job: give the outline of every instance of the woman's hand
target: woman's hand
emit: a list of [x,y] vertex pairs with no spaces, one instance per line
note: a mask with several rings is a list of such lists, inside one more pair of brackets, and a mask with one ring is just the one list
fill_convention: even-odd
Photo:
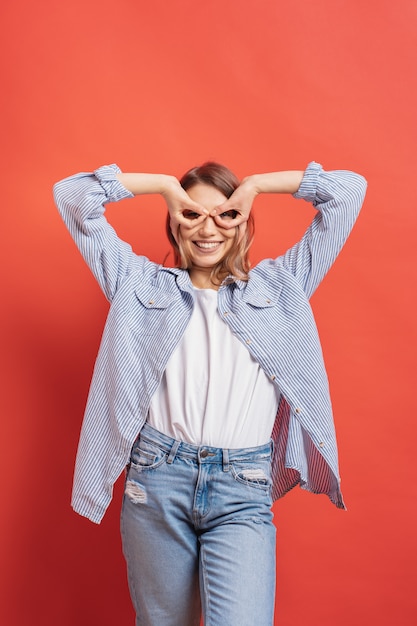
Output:
[[172,175],[144,173],[119,173],[116,177],[129,191],[135,195],[154,194],[159,194],[163,196],[167,204],[171,220],[171,228],[175,238],[176,237],[179,225],[189,228],[204,220],[209,213],[208,210],[192,200],[181,186],[177,178]]
[[304,172],[300,170],[291,170],[289,171],[282,171],[252,175],[245,178],[227,201],[215,208],[210,214],[215,220],[220,227],[227,229],[237,226],[247,221],[255,198],[260,193],[294,193],[298,190],[302,180]]
[[225,202],[214,209],[210,214],[215,220],[218,226],[225,229],[233,228],[247,221],[252,208],[253,202],[256,196],[259,192],[256,186],[254,178],[250,176],[244,179],[229,198]]
[[170,226],[174,237],[176,240],[179,226],[187,228],[194,227],[203,221],[209,215],[209,211],[204,207],[192,200],[176,178],[173,177],[166,186],[165,190],[161,192],[165,199],[168,209],[170,217]]

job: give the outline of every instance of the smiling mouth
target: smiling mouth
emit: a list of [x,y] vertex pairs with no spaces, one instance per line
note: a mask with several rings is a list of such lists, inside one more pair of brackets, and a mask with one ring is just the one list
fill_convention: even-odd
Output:
[[204,250],[208,250],[211,251],[216,249],[223,243],[221,242],[210,242],[194,241],[193,243],[200,249]]

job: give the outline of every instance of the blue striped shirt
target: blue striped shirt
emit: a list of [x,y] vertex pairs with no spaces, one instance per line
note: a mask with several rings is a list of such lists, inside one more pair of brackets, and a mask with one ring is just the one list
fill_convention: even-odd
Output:
[[[56,204],[75,242],[111,304],[95,366],[82,427],[75,468],[72,502],[75,511],[97,523],[101,521],[112,498],[113,485],[129,461],[132,445],[147,418],[151,398],[158,386],[169,358],[180,341],[193,310],[193,290],[187,270],[164,267],[134,253],[128,243],[121,241],[104,216],[105,204],[133,196],[114,176],[121,170],[115,165],[101,167],[93,173],[80,173],[55,184],[54,191]],[[240,339],[280,391],[281,398],[273,432],[274,448],[272,469],[274,499],[281,497],[297,484],[313,493],[325,493],[337,507],[344,508],[340,487],[336,440],[327,378],[318,334],[309,302],[310,297],[333,263],[349,234],[362,204],[367,184],[361,176],[347,171],[325,172],[319,164],[312,162],[307,168],[298,192],[293,196],[310,202],[318,211],[302,239],[283,255],[275,259],[265,259],[250,271],[248,282],[237,281],[218,290],[218,311],[235,335]]]

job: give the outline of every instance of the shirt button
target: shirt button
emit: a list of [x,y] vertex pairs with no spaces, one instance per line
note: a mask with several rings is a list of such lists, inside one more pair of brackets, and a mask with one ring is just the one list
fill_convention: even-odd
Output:
[[324,445],[324,442],[320,442],[319,445],[319,447],[324,447],[325,443]]
[[226,316],[229,314],[227,311],[226,312],[225,311],[223,315]]
[[298,406],[295,410],[295,411],[298,415],[301,411],[301,410]]
[[247,339],[246,342],[246,344],[250,344],[253,342],[249,339]]
[[270,298],[269,300],[268,298],[266,301],[267,304],[270,304],[271,302]]
[[276,376],[272,374],[270,377],[270,378],[272,381],[275,380]]
[[148,303],[149,305],[153,305],[154,304],[154,300],[150,300]]

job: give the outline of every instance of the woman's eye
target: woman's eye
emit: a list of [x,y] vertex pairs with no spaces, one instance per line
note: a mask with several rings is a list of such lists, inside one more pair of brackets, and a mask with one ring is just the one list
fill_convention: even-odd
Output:
[[238,213],[238,211],[234,210],[230,210],[220,214],[219,217],[223,219],[234,219],[237,217]]
[[194,220],[200,217],[200,214],[196,212],[190,210],[186,210],[182,213],[185,218],[190,220]]

